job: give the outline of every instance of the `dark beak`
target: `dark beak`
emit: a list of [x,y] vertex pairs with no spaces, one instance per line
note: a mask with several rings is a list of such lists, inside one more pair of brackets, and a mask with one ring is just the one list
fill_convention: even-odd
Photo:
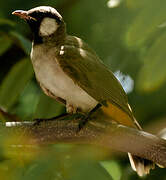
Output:
[[19,10],[15,10],[17,11],[12,12],[12,14],[17,16],[25,20],[30,20],[31,19],[36,21],[36,19],[30,16],[29,16],[27,11]]

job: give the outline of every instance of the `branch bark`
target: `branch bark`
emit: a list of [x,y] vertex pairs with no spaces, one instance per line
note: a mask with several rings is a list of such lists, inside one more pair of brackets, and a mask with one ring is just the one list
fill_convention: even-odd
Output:
[[[78,124],[80,120],[80,116],[71,116],[64,119],[60,119],[52,121],[46,121],[34,126],[33,122],[25,122],[19,123],[11,122],[6,123],[5,128],[6,131],[11,132],[15,134],[19,134],[19,136],[25,136],[29,137],[27,144],[35,144],[42,145],[53,144],[61,142],[70,143],[87,144],[96,145],[110,149],[123,152],[129,152],[133,154],[153,161],[165,167],[166,167],[166,140],[160,138],[156,136],[143,131],[141,131],[121,125],[112,122],[105,119],[97,118],[92,117],[83,129],[79,132],[77,132]],[[16,143],[22,143],[20,138],[20,142]]]

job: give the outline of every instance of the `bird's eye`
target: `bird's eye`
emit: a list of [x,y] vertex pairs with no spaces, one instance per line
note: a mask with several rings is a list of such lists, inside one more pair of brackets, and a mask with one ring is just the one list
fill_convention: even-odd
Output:
[[49,36],[54,33],[55,33],[59,26],[57,22],[54,18],[45,17],[41,22],[39,30],[39,34],[42,36]]

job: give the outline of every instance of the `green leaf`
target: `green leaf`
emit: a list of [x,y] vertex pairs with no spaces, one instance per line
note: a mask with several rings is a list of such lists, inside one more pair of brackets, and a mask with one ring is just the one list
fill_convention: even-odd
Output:
[[36,111],[34,115],[35,118],[48,118],[56,116],[62,113],[63,111],[64,113],[64,107],[66,107],[62,105],[55,100],[47,96],[43,93],[41,93],[40,99],[38,105],[36,109]]
[[[29,167],[28,166],[23,176],[19,178],[21,179],[19,180],[30,180],[28,179],[35,180],[42,180],[57,179],[58,169],[57,165],[55,164],[60,164],[56,157],[43,156],[34,163],[33,164],[31,163]],[[52,155],[54,155],[53,153]],[[55,163],[56,162],[58,163]]]
[[21,93],[27,84],[30,79],[31,79],[33,75],[33,71],[32,66],[29,59],[27,58],[25,59],[24,59],[15,64],[8,74],[7,74],[0,87],[0,105],[6,109],[7,109],[11,108],[12,104],[13,106],[15,102],[16,103],[18,97]]
[[0,18],[0,25],[5,25],[14,26],[15,24],[16,23],[8,19],[2,18]]
[[145,2],[144,6],[141,9],[131,25],[129,27],[126,37],[126,41],[129,46],[140,45],[146,41],[148,39],[156,32],[160,30],[160,25],[164,23],[166,19],[165,17],[166,1],[161,0],[155,1],[157,0],[151,0],[148,5],[145,0]]
[[122,172],[121,174],[121,169],[119,165],[116,161],[105,161],[101,162],[101,165],[106,169],[108,173],[112,176],[113,180],[120,180],[121,178]]
[[96,163],[92,161],[88,161],[88,159],[84,160],[86,161],[81,161],[75,164],[75,166],[73,166],[73,171],[71,168],[71,178],[68,179],[71,180],[94,180],[92,179],[99,180],[112,180],[111,174],[110,176],[107,171],[103,168],[102,167],[99,163],[96,162]]
[[137,90],[145,92],[149,91],[153,91],[157,89],[166,82],[166,52],[165,48],[166,36],[164,33],[163,35],[158,38],[158,39],[152,46],[149,50],[145,58],[144,59],[144,64],[139,73],[138,77],[137,84],[136,83]]
[[17,39],[18,40],[19,40],[21,46],[25,53],[28,55],[30,54],[31,48],[32,47],[31,42],[20,34],[19,34],[16,32],[12,32],[14,31],[10,32],[10,36],[11,35]]
[[147,1],[141,0],[134,0],[136,1],[130,0],[126,0],[127,7],[132,9],[136,9],[140,8],[138,9],[142,8],[147,5],[152,1],[150,0],[145,0]]
[[36,84],[33,79],[29,81],[21,94],[22,95],[18,97],[18,101],[17,106],[12,107],[12,113],[16,114],[23,120],[32,120],[34,115],[34,113],[40,97],[39,89],[36,85]]
[[12,43],[11,39],[6,35],[2,35],[4,36],[0,36],[0,56],[4,53],[11,47]]

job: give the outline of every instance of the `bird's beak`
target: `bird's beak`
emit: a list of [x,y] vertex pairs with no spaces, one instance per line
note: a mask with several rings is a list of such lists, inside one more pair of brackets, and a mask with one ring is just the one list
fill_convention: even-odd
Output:
[[17,11],[12,12],[12,14],[17,16],[25,20],[30,20],[31,19],[36,21],[36,19],[30,16],[29,16],[27,11],[19,10],[15,10]]

